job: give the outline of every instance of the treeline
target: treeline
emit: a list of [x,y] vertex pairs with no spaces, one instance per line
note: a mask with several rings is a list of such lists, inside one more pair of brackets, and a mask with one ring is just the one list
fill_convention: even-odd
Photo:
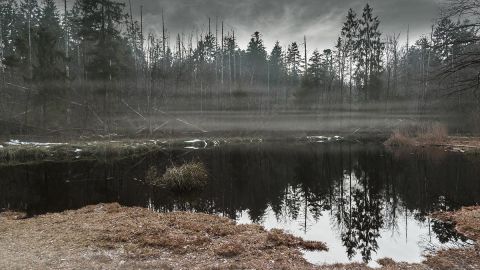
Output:
[[206,31],[174,34],[169,32],[164,19],[160,34],[144,33],[142,14],[137,22],[132,15],[139,7],[110,0],[76,0],[71,7],[64,6],[61,13],[53,0],[0,0],[1,121],[21,123],[22,129],[31,126],[47,129],[64,127],[85,129],[91,127],[112,131],[121,119],[136,117],[147,124],[151,132],[154,116],[174,110],[258,110],[264,112],[293,109],[317,109],[327,105],[336,104],[359,108],[367,102],[381,102],[387,104],[406,99],[419,111],[440,105],[470,111],[480,108],[478,67],[480,63],[478,24],[480,5],[475,0],[453,1],[432,27],[432,32],[411,43],[407,29],[406,44],[400,44],[400,33],[384,34],[380,32],[380,20],[369,5],[357,13],[350,9],[333,48],[320,51],[309,48],[308,39],[286,45],[277,42],[269,53],[266,48],[260,32],[254,32],[246,49],[240,48],[234,30],[225,28],[223,22],[209,22]]

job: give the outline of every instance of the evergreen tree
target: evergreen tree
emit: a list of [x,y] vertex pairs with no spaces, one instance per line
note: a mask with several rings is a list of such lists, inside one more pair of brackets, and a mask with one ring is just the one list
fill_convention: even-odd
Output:
[[44,0],[40,13],[38,30],[37,34],[38,62],[33,71],[33,81],[37,84],[38,92],[34,98],[36,103],[41,104],[41,118],[42,126],[45,127],[47,119],[48,102],[59,104],[59,98],[63,96],[64,86],[62,82],[65,77],[64,68],[63,40],[63,32],[60,25],[60,21],[54,0]]
[[277,85],[281,82],[283,76],[285,71],[284,64],[283,55],[283,51],[278,41],[277,41],[274,46],[272,50],[269,58],[270,72],[270,80],[272,84]]
[[356,52],[355,56],[357,63],[357,68],[356,72],[357,78],[357,83],[363,92],[366,101],[369,99],[369,95],[376,99],[379,97],[380,86],[379,85],[380,81],[379,76],[382,70],[382,61],[384,46],[384,44],[381,40],[381,34],[378,29],[380,22],[378,17],[373,17],[372,8],[367,4],[363,11],[362,17],[359,21],[359,26],[358,39],[355,45]]
[[34,81],[55,81],[64,79],[64,68],[63,63],[64,57],[62,49],[63,47],[62,38],[63,40],[63,34],[57,9],[54,0],[45,0],[41,12],[37,36],[38,56],[38,64],[35,68],[34,73]]
[[40,15],[40,9],[37,0],[24,0],[20,2],[18,15],[15,27],[19,30],[14,42],[15,52],[10,61],[14,66],[19,67],[24,77],[27,81],[31,81],[33,74],[33,67],[36,62],[37,40],[36,40],[38,28],[38,24]]
[[259,32],[257,30],[252,36],[249,43],[247,48],[246,55],[247,61],[250,66],[249,70],[250,72],[250,83],[253,84],[256,79],[263,78],[266,73],[267,69],[267,53],[263,41]]
[[19,26],[18,20],[21,19],[17,13],[18,6],[16,0],[0,0],[0,27],[1,31],[0,42],[0,58],[1,64],[6,67],[12,67],[16,65],[18,60],[15,57],[15,43],[18,37],[19,33],[17,26]]
[[318,50],[314,50],[311,57],[310,56],[308,68],[309,81],[312,87],[319,88],[321,84],[322,79],[324,76],[324,70],[322,67],[322,57],[319,51]]
[[345,56],[348,60],[348,69],[349,79],[348,77],[349,83],[349,98],[351,103],[352,97],[353,86],[354,66],[354,61],[355,47],[356,41],[358,34],[358,21],[356,13],[351,9],[349,9],[345,22],[342,28],[341,35],[342,39],[344,42]]
[[76,34],[82,42],[81,46],[85,49],[88,61],[85,65],[90,78],[95,79],[111,79],[126,75],[132,59],[129,56],[127,42],[121,35],[119,28],[126,18],[126,16],[123,10],[124,4],[111,0],[76,0],[74,7],[74,15],[73,22],[79,26]]
[[334,69],[334,65],[333,52],[331,49],[327,49],[323,51],[322,68],[324,71],[324,80],[323,78],[324,90],[326,92],[331,92],[333,84],[334,79],[336,74]]
[[300,73],[301,73],[300,69],[301,65],[301,60],[302,62],[301,56],[297,42],[293,42],[289,47],[287,53],[287,61],[289,65],[289,72],[293,82],[298,82]]

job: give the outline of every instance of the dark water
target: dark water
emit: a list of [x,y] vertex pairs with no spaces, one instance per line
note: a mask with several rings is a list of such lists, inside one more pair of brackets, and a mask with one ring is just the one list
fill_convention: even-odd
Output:
[[[209,149],[174,149],[153,153],[140,157],[117,160],[79,160],[75,162],[46,162],[32,165],[0,166],[0,208],[22,210],[32,215],[78,208],[86,205],[104,202],[118,202],[123,205],[148,207],[160,211],[188,210],[216,214],[235,219],[242,223],[257,222],[269,228],[283,228],[292,233],[308,239],[325,241],[330,248],[330,252],[305,252],[307,259],[313,263],[361,261],[372,263],[378,258],[391,257],[398,261],[420,262],[422,253],[433,247],[457,245],[465,240],[455,233],[450,225],[429,219],[427,215],[433,211],[457,209],[462,206],[480,204],[480,158],[437,150],[425,150],[390,152],[380,145],[352,144],[344,142],[332,143],[294,143],[286,144],[264,143],[222,146]],[[155,166],[161,172],[172,163],[180,164],[191,160],[201,160],[207,165],[210,174],[209,185],[204,191],[194,194],[179,196],[160,189],[147,186],[142,183],[148,168]]]

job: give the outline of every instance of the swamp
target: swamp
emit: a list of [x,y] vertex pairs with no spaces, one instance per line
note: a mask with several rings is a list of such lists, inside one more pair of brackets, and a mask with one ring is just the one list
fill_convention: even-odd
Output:
[[0,0],[0,269],[369,269],[411,269],[415,270],[480,269],[480,5],[478,0],[293,1],[141,0]]

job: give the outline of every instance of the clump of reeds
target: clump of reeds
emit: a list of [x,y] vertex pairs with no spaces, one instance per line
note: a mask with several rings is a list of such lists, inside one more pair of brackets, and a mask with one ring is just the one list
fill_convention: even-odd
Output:
[[386,145],[395,147],[421,145],[430,144],[430,145],[443,143],[448,136],[448,131],[446,126],[439,123],[436,122],[432,123],[424,123],[420,124],[416,123],[406,124],[399,127],[395,129],[392,133],[390,137],[385,143]]
[[195,161],[192,161],[179,166],[172,165],[174,166],[167,168],[166,172],[161,176],[158,175],[158,171],[155,167],[151,167],[147,172],[146,177],[146,182],[152,185],[163,187],[176,192],[187,192],[201,189],[205,187],[208,183],[208,172],[203,163]]

